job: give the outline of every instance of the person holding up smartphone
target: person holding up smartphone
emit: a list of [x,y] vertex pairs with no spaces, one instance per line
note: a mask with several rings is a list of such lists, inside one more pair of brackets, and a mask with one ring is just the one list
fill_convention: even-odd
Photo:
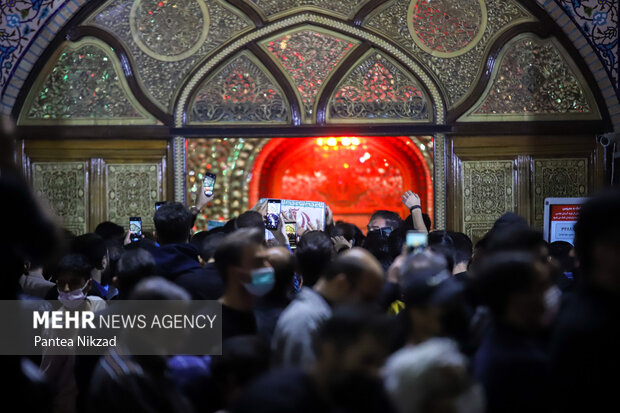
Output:
[[192,228],[198,215],[205,205],[212,201],[215,197],[214,188],[215,183],[216,175],[209,173],[207,173],[204,180],[202,181],[200,190],[197,193],[196,200],[196,204],[190,207],[190,210],[193,216],[192,223]]

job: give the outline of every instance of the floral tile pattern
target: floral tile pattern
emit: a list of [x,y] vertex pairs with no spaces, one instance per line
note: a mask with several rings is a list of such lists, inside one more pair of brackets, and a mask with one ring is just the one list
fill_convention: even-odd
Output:
[[6,87],[21,56],[25,55],[31,41],[35,38],[40,29],[54,14],[59,9],[70,0],[1,0],[0,5],[0,96],[4,95]]
[[605,67],[617,92],[620,92],[620,80],[619,73],[620,67],[619,56],[620,52],[618,40],[619,22],[618,23],[619,5],[619,0],[555,0],[567,13],[567,14],[593,46]]

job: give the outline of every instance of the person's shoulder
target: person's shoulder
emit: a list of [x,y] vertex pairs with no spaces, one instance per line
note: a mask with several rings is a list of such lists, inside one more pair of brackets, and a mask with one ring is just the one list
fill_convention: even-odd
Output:
[[97,312],[103,310],[107,307],[107,304],[105,300],[98,296],[94,295],[90,295],[85,298],[89,301],[89,303],[93,312]]
[[304,287],[296,297],[289,304],[283,311],[277,324],[291,322],[298,323],[302,319],[319,319],[324,318],[329,315],[330,310],[328,304],[315,292],[311,289]]

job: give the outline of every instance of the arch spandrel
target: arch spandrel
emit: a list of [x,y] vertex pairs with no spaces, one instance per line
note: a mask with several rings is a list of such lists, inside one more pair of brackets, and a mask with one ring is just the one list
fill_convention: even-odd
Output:
[[499,54],[495,67],[485,91],[475,104],[458,120],[462,122],[475,121],[517,121],[540,120],[601,119],[597,104],[587,83],[568,54],[555,39],[542,39],[531,33],[526,33],[517,36],[508,42]]
[[427,123],[433,121],[433,115],[432,104],[424,88],[417,79],[402,67],[384,54],[375,49],[371,49],[357,61],[338,84],[329,100],[327,108],[327,122],[334,124],[338,123],[393,122],[414,122]]
[[51,124],[76,125],[117,124],[158,124],[157,120],[141,105],[132,94],[124,76],[120,62],[110,47],[98,39],[87,38],[75,43],[64,43],[48,63],[31,89],[21,112],[18,125]]
[[188,113],[188,123],[192,125],[204,125],[222,123],[247,124],[291,124],[291,111],[285,95],[276,81],[262,64],[248,51],[243,51],[222,64],[221,68],[203,82],[192,99]]

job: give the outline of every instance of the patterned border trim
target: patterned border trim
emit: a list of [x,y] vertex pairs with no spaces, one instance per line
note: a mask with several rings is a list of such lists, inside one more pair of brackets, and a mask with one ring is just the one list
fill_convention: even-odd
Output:
[[582,56],[595,78],[603,96],[611,118],[611,121],[616,132],[620,131],[620,96],[612,83],[608,73],[596,51],[585,34],[579,29],[575,23],[556,0],[537,0],[537,2],[563,30]]
[[301,23],[313,23],[322,25],[334,30],[366,40],[381,48],[406,65],[427,87],[433,99],[436,123],[443,124],[444,120],[445,104],[438,88],[431,79],[414,60],[391,44],[368,32],[333,19],[308,13],[304,13],[274,23],[241,37],[233,42],[216,54],[209,57],[205,63],[184,86],[176,103],[175,118],[175,126],[182,127],[184,123],[184,110],[192,90],[204,77],[208,73],[238,49],[249,42],[257,40],[273,32]]
[[446,166],[445,147],[446,137],[442,134],[435,134],[434,139],[434,177],[433,181],[434,209],[434,228],[438,230],[446,229],[446,217],[447,213],[446,192]]
[[186,175],[186,156],[185,138],[181,137],[173,137],[173,155],[174,163],[173,161],[174,183],[174,200],[185,204],[186,200],[186,183],[185,179]]

